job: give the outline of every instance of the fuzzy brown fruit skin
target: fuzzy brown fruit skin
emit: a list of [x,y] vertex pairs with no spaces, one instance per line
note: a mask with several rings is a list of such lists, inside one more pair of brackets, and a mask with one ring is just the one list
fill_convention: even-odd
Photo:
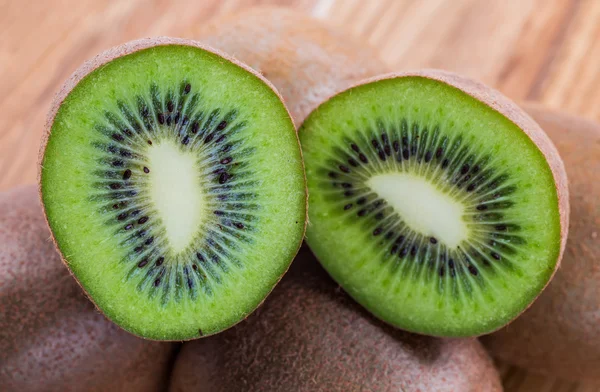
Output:
[[346,32],[326,25],[317,20],[286,8],[268,7],[257,7],[210,21],[208,25],[203,25],[190,32],[191,36],[227,53],[251,66],[271,81],[282,95],[297,125],[301,124],[304,119],[311,111],[328,97],[353,85],[362,79],[389,71],[388,67],[379,59],[378,53],[367,44],[356,39]]
[[493,354],[509,362],[531,370],[573,380],[586,379],[600,380],[600,125],[574,116],[549,110],[539,106],[527,105],[526,109],[543,128],[556,145],[565,163],[569,178],[571,201],[570,233],[562,264],[554,279],[534,304],[520,317],[507,327],[482,339]]
[[0,389],[4,392],[51,391],[161,391],[165,386],[174,348],[173,344],[145,341],[123,331],[100,314],[89,301],[63,264],[51,241],[35,187],[28,186],[0,194]]
[[[82,64],[65,82],[54,98],[47,116],[44,131],[42,135],[40,150],[38,156],[38,191],[43,211],[44,218],[48,227],[50,227],[47,217],[43,200],[42,177],[44,155],[52,129],[55,118],[63,102],[80,81],[95,70],[116,59],[145,49],[160,46],[178,45],[198,48],[217,55],[243,69],[259,79],[271,89],[283,103],[283,98],[271,82],[255,70],[227,54],[194,40],[162,36],[158,37],[144,38],[127,42],[118,46],[108,49]],[[308,221],[308,195],[306,190],[305,216],[302,236],[298,244],[298,250],[301,246]],[[51,240],[59,252],[61,252],[53,233],[50,231]],[[198,336],[190,337],[189,340],[210,336],[210,333]],[[68,262],[61,253],[62,262],[69,268]],[[296,139],[301,156],[300,142],[296,134]],[[85,289],[73,274],[74,278],[85,292]],[[304,186],[307,190],[306,177],[304,174]],[[289,111],[286,106],[287,113],[293,121]],[[88,296],[91,302],[95,303],[92,297]],[[257,304],[257,308],[263,303]],[[160,341],[168,341],[166,338]],[[305,164],[302,162],[303,170]],[[98,307],[99,312],[103,310]]]
[[367,391],[440,392],[444,391],[483,392],[502,390],[497,372],[481,345],[474,339],[458,339],[448,340],[415,335],[394,329],[373,318],[339,289],[319,265],[307,249],[303,248],[290,270],[259,310],[239,325],[219,335],[198,341],[185,343],[177,359],[171,380],[170,392],[228,392],[233,391],[256,392],[338,392]]

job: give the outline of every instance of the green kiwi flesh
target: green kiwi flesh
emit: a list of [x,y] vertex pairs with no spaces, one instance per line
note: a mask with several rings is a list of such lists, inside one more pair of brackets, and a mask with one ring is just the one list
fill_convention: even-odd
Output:
[[47,138],[41,159],[40,188],[43,205],[55,241],[68,267],[101,311],[121,327],[143,337],[161,340],[183,340],[216,333],[240,321],[259,305],[287,269],[303,239],[306,211],[306,186],[299,143],[289,114],[272,86],[248,68],[191,41],[168,39],[138,41],[103,55],[93,64],[83,66],[84,77],[76,83],[69,82],[50,119]]
[[[555,172],[562,176],[560,159],[555,156],[550,159],[541,151],[552,144],[541,133],[528,134],[509,118],[471,94],[434,77],[417,74],[384,77],[359,85],[335,96],[318,107],[306,120],[299,131],[305,161],[310,198],[307,243],[330,274],[351,296],[382,320],[405,330],[437,336],[474,336],[498,329],[520,314],[543,290],[557,267],[564,244],[564,209]],[[481,96],[492,94],[483,88]]]

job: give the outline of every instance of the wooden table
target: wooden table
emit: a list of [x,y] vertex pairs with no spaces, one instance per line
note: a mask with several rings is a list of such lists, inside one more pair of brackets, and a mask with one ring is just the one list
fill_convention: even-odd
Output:
[[[384,60],[398,70],[422,67],[444,68],[470,76],[495,87],[517,101],[532,100],[600,121],[600,0],[337,0],[190,0],[120,1],[98,0],[0,0],[0,190],[35,181],[39,140],[51,99],[64,80],[85,60],[105,49],[133,38],[156,35],[183,36],[193,26],[219,14],[258,4],[277,4],[289,6],[341,26],[356,35],[364,37],[379,50]],[[528,373],[499,363],[507,392],[599,392],[600,384],[576,384]]]

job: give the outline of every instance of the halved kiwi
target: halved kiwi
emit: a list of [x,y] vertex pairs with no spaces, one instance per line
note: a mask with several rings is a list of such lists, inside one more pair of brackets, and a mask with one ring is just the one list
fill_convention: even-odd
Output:
[[78,70],[59,93],[51,110],[41,154],[40,189],[45,212],[54,239],[68,267],[102,312],[123,328],[135,334],[152,339],[181,340],[216,333],[236,323],[256,308],[286,271],[301,242],[305,228],[306,206],[306,186],[300,147],[290,115],[270,83],[249,68],[196,42],[169,38],[137,40],[101,54]]
[[367,82],[334,96],[311,113],[299,131],[306,164],[310,200],[307,242],[327,270],[349,294],[382,320],[409,331],[439,336],[474,336],[500,328],[521,313],[539,294],[551,278],[559,263],[566,239],[568,216],[566,177],[562,163],[553,145],[534,121],[502,95],[484,86],[456,75],[439,71],[389,75]]

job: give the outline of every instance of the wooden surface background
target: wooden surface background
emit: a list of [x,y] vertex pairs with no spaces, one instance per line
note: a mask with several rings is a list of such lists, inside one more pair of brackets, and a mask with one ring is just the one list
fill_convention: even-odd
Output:
[[[126,0],[120,1],[98,0],[0,0],[0,190],[35,181],[39,140],[51,99],[61,84],[83,61],[112,46],[134,38],[157,35],[186,36],[191,27],[202,23],[214,16],[258,4],[277,4],[292,7],[334,24],[366,39],[379,50],[383,59],[398,70],[422,67],[444,68],[470,76],[495,87],[517,101],[532,100],[600,121],[600,0],[275,0],[271,1],[249,0]],[[573,383],[531,374],[519,369],[499,364],[507,392],[600,392],[600,384]]]

